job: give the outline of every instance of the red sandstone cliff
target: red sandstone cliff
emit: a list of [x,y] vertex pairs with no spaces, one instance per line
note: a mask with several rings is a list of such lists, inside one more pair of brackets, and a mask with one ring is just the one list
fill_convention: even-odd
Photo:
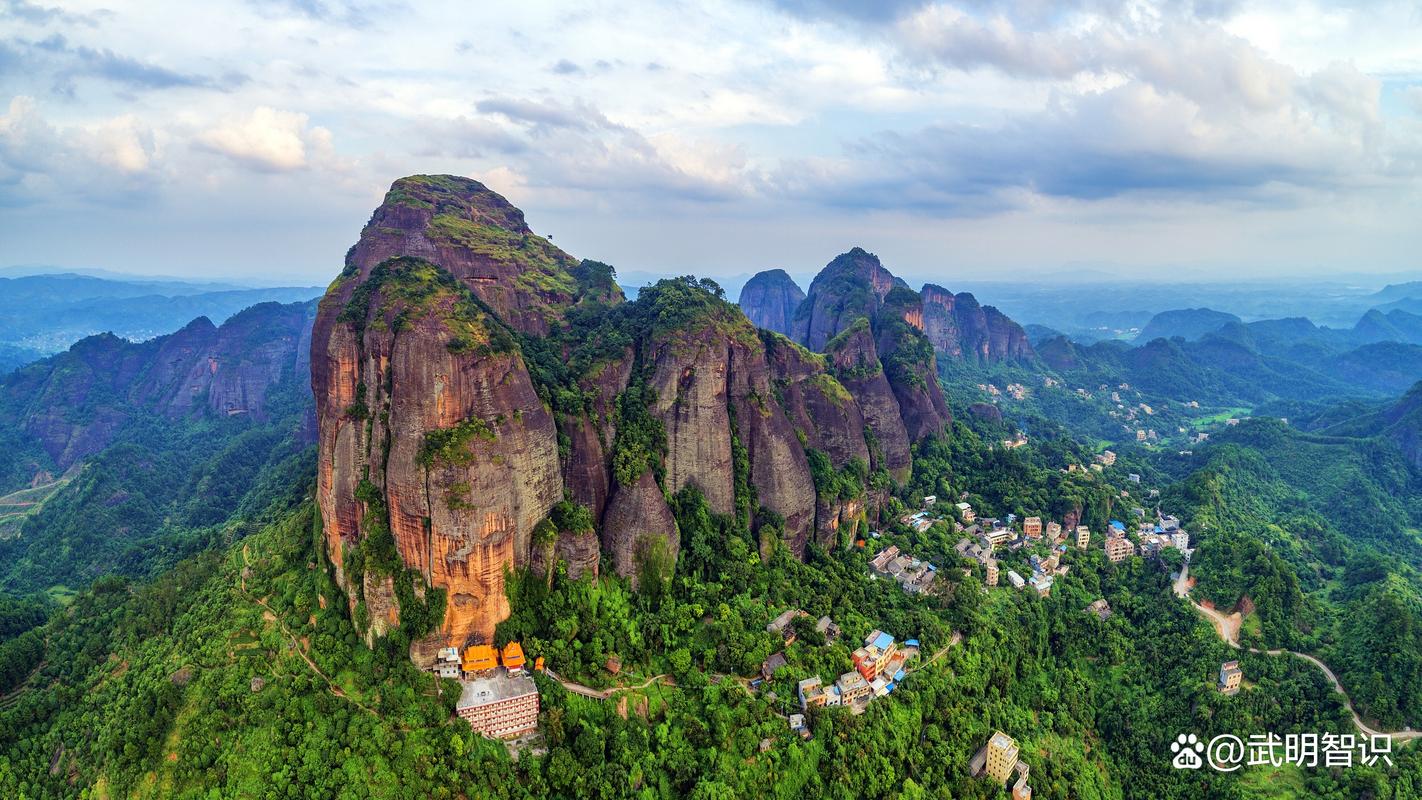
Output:
[[[319,434],[318,493],[329,557],[369,638],[394,632],[435,587],[448,598],[441,615],[412,642],[411,656],[424,663],[441,645],[488,641],[509,610],[504,576],[527,565],[548,576],[561,560],[570,576],[597,575],[604,555],[616,573],[635,580],[649,557],[674,565],[681,539],[667,498],[694,486],[712,510],[757,524],[774,519],[790,550],[802,556],[809,542],[836,547],[878,503],[863,484],[871,469],[906,478],[911,441],[941,432],[947,420],[916,296],[860,249],[836,259],[812,288],[803,334],[827,351],[820,355],[755,326],[708,281],[670,279],[644,289],[635,303],[624,302],[607,265],[576,260],[529,231],[520,212],[478,182],[443,175],[397,180],[349,253],[345,269],[322,300],[310,345]],[[566,531],[553,519],[570,507],[583,522]],[[833,482],[837,468],[860,476],[858,483]],[[812,473],[812,454],[825,468]]]

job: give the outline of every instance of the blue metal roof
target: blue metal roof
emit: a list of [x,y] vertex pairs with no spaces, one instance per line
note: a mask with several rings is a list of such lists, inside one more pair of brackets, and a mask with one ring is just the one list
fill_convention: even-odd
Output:
[[920,642],[916,639],[909,639],[904,642],[905,646],[920,647]]
[[878,637],[875,638],[872,644],[881,650],[887,650],[894,642],[894,637],[886,633],[881,632]]
[[895,682],[900,681],[904,678],[906,673],[902,668],[899,671],[895,673],[894,678]]

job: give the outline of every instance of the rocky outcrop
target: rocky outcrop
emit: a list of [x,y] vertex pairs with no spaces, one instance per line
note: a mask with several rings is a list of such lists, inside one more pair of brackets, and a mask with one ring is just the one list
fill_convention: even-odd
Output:
[[729,364],[728,343],[724,338],[700,329],[674,331],[653,343],[647,356],[651,374],[648,384],[657,397],[651,410],[666,431],[665,485],[668,492],[673,494],[692,482],[700,489],[714,513],[731,514],[734,509],[731,421],[727,395]]
[[897,399],[880,363],[867,320],[861,317],[854,325],[836,336],[826,354],[831,370],[857,403],[868,432],[873,435],[869,448],[871,469],[885,469],[896,481],[906,481],[911,471],[911,442]]
[[817,501],[815,538],[817,545],[826,550],[832,550],[842,547],[848,547],[865,532],[867,497],[843,498],[819,497]]
[[531,555],[530,566],[535,573],[546,575],[554,561],[564,563],[568,577],[575,581],[589,575],[594,578],[598,576],[601,549],[598,534],[594,531],[581,532],[559,531],[551,548],[534,546]]
[[610,552],[616,572],[637,582],[639,561],[651,555],[650,551],[661,550],[661,555],[674,564],[679,552],[680,542],[676,522],[661,490],[649,469],[631,484],[619,486],[610,499],[603,519],[602,546]]
[[884,365],[885,373],[898,404],[905,429],[911,441],[917,441],[943,433],[952,418],[938,380],[936,358],[931,344],[923,333],[923,309],[920,297],[905,286],[896,286],[886,296],[876,324],[877,334],[876,346]]
[[865,419],[880,444],[879,462],[899,480],[907,479],[910,443],[944,431],[951,418],[937,378],[937,367],[932,345],[924,333],[925,319],[923,299],[881,265],[877,257],[857,247],[831,261],[812,283],[808,296],[796,313],[796,338],[803,346],[829,354],[837,376],[862,407]]
[[978,402],[970,405],[968,410],[973,416],[988,422],[997,423],[1002,421],[1003,417],[1002,413],[999,407],[991,403]]
[[956,295],[940,286],[928,284],[923,287],[923,330],[937,352],[948,357],[965,359],[978,363],[1030,360],[1034,355],[1032,346],[1024,329],[993,306],[981,306],[973,295],[965,292]]
[[[426,585],[445,590],[445,613],[433,633],[411,650],[417,659],[444,644],[491,640],[494,626],[508,615],[504,575],[529,562],[531,532],[564,493],[555,419],[534,385],[511,327],[545,333],[577,294],[576,261],[529,231],[519,211],[478,183],[462,178],[418,176],[396,182],[348,255],[346,268],[321,302],[312,342],[312,382],[316,397],[319,435],[318,492],[328,550],[339,580],[355,598],[358,594],[345,570],[349,553],[378,547],[364,544],[386,521],[403,569],[414,570]],[[604,457],[584,438],[593,475]],[[373,529],[360,523],[372,511],[385,513]]]
[[1422,471],[1422,382],[1413,386],[1397,403],[1383,414],[1384,436],[1395,444],[1414,467]]
[[455,277],[494,311],[504,323],[524,332],[547,333],[551,323],[558,321],[579,290],[571,271],[579,262],[529,230],[522,212],[496,193],[472,179],[443,175],[416,175],[395,182],[363,231],[360,240],[347,256],[347,271],[354,271],[355,283],[365,281],[376,266],[390,257],[413,256],[437,265]]
[[424,663],[440,645],[488,641],[509,610],[504,577],[524,566],[551,580],[559,561],[573,578],[596,575],[604,550],[615,572],[636,582],[647,566],[669,575],[681,548],[670,498],[694,487],[714,514],[732,515],[758,529],[770,522],[797,556],[813,541],[832,549],[858,533],[888,494],[867,488],[874,469],[902,482],[909,475],[911,442],[944,430],[948,420],[918,297],[861,249],[834,259],[790,320],[793,281],[773,299],[770,285],[751,291],[770,328],[796,326],[818,354],[768,329],[760,331],[710,283],[687,278],[661,281],[625,304],[606,264],[574,260],[528,230],[521,213],[477,182],[435,175],[397,181],[349,254],[345,269],[322,300],[311,341],[320,448],[317,493],[332,567],[371,636],[392,631],[432,586],[448,599],[432,630],[418,630],[410,655]]
[[826,452],[834,467],[841,468],[856,458],[868,466],[870,462],[870,452],[864,436],[865,422],[859,403],[844,385],[829,371],[826,356],[813,353],[781,336],[764,336],[773,385],[787,418],[806,447]]
[[760,506],[783,518],[785,537],[793,552],[801,556],[815,523],[815,489],[805,450],[772,387],[772,371],[766,357],[766,349],[759,338],[734,340],[730,352],[731,369],[729,387],[738,440],[746,451],[750,482]]
[[738,303],[739,307],[754,326],[791,336],[794,316],[805,296],[804,292],[784,270],[774,269],[757,273],[743,286]]

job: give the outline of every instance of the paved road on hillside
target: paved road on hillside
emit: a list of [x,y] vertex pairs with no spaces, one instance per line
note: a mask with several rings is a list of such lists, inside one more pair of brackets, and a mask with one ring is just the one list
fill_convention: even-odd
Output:
[[1262,650],[1255,648],[1242,648],[1238,640],[1239,630],[1242,619],[1238,611],[1227,616],[1212,608],[1208,608],[1196,602],[1189,595],[1191,588],[1188,581],[1188,563],[1183,566],[1179,577],[1173,587],[1176,595],[1189,601],[1194,609],[1211,621],[1220,637],[1231,647],[1249,652],[1276,656],[1286,654],[1309,662],[1322,671],[1331,683],[1335,691],[1341,696],[1358,730],[1368,736],[1388,736],[1400,742],[1407,742],[1422,736],[1422,731],[1405,730],[1397,732],[1381,731],[1368,726],[1354,708],[1348,695],[1334,672],[1323,662],[1314,656],[1300,652],[1281,649]]

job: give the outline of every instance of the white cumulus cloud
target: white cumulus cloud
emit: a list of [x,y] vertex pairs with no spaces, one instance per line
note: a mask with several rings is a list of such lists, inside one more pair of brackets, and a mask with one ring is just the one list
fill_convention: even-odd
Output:
[[242,116],[230,117],[200,134],[197,140],[201,145],[253,169],[271,172],[289,172],[308,168],[314,161],[328,159],[333,152],[333,136],[325,127],[311,126],[307,114],[261,106]]

